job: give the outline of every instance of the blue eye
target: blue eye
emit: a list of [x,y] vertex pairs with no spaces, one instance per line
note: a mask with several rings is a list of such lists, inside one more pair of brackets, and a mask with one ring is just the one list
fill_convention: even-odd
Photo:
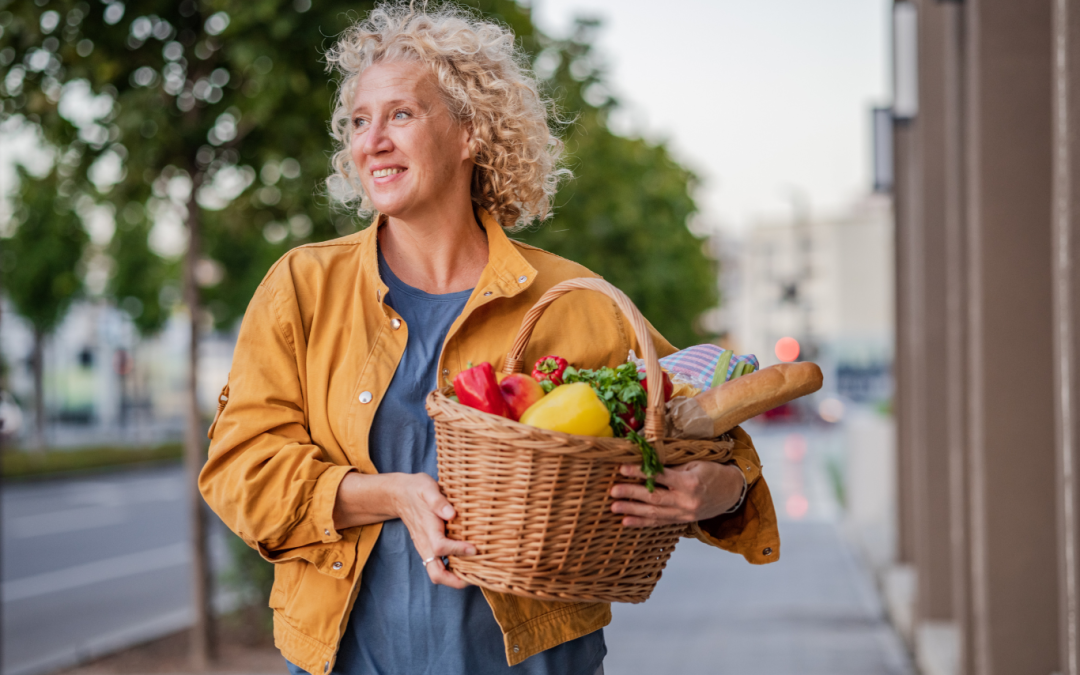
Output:
[[399,110],[394,113],[394,119],[403,119],[409,116],[409,114],[407,111]]
[[361,118],[354,118],[353,123],[354,129],[358,129],[367,122],[365,120]]

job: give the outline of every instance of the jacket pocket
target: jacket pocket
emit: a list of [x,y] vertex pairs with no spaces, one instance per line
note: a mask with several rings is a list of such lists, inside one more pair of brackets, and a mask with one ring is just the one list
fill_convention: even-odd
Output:
[[305,560],[298,558],[274,564],[274,581],[268,604],[270,608],[284,610],[295,595],[301,583],[305,568],[310,564]]

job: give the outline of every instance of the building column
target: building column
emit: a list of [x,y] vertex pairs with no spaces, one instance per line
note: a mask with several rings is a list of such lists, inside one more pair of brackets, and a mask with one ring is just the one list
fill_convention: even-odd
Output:
[[1051,109],[1051,0],[970,0],[965,7],[965,96],[969,361],[968,409],[973,656],[973,672],[983,675],[1054,673],[1059,667],[1058,586],[1056,521],[1054,406],[1051,325]]
[[913,303],[916,296],[912,288],[916,272],[912,267],[916,256],[912,241],[916,211],[913,190],[915,181],[913,167],[913,135],[910,123],[897,121],[894,125],[894,160],[896,168],[894,182],[895,242],[896,268],[895,374],[896,386],[895,411],[897,434],[897,563],[908,564],[914,563],[915,524],[912,456],[918,424],[917,413],[918,407],[913,380],[915,361],[913,349],[915,335],[912,328],[916,313]]
[[968,509],[969,482],[968,478],[967,381],[966,266],[966,251],[964,121],[964,5],[960,3],[943,3],[938,5],[942,27],[941,76],[943,80],[944,141],[942,147],[944,158],[943,184],[945,192],[944,247],[947,266],[945,274],[946,332],[945,350],[946,434],[947,459],[949,466],[949,501],[951,582],[956,675],[973,675],[971,650],[973,645],[970,603],[970,529]]
[[1080,7],[1064,0],[1055,0],[1053,20],[1054,70],[1053,76],[1054,126],[1054,206],[1052,228],[1053,349],[1058,491],[1058,536],[1060,595],[1061,672],[1065,675],[1080,675],[1080,228],[1077,224],[1080,217]]
[[946,85],[942,66],[946,29],[943,6],[932,0],[919,0],[918,5],[918,52],[919,112],[914,124],[917,150],[919,213],[913,224],[916,231],[917,318],[914,350],[914,390],[919,411],[913,446],[915,537],[913,549],[917,574],[916,610],[917,636],[924,630],[936,630],[952,617],[951,561],[950,548],[948,433],[947,427],[946,276],[948,266],[946,256]]

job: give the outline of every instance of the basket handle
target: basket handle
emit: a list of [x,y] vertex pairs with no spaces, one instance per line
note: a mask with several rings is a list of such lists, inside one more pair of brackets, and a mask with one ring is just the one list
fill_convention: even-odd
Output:
[[513,345],[505,360],[503,372],[507,374],[522,372],[522,358],[536,324],[548,306],[563,295],[575,290],[589,290],[602,293],[612,299],[621,311],[629,320],[640,345],[645,353],[641,356],[645,360],[648,380],[654,384],[648,392],[648,403],[645,415],[644,436],[655,448],[661,442],[665,429],[665,410],[663,396],[662,373],[646,320],[627,295],[609,282],[596,278],[574,278],[562,282],[550,288],[525,315]]

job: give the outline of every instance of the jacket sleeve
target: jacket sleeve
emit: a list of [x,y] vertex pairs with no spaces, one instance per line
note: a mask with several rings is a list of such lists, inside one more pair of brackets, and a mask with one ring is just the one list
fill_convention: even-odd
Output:
[[302,374],[306,343],[295,296],[290,287],[276,290],[270,282],[273,271],[258,288],[243,318],[224,402],[210,431],[211,441],[208,460],[198,477],[202,496],[225,524],[248,544],[273,561],[288,549],[339,541],[342,537],[333,526],[333,510],[339,483],[354,468],[327,462],[320,447],[313,445],[309,434]]
[[753,564],[765,564],[779,560],[780,543],[776,516],[770,492],[761,472],[761,462],[749,436],[741,427],[736,427],[731,433],[735,441],[732,462],[743,474],[747,482],[748,491],[742,507],[730,514],[724,514],[692,524],[690,530],[691,535],[708,544],[742,555]]

